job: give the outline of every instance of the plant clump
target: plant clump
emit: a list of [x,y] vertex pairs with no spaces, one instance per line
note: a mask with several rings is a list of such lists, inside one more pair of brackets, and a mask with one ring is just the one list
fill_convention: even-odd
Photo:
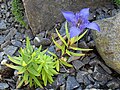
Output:
[[42,85],[46,86],[49,81],[50,85],[53,81],[53,80],[52,76],[53,76],[59,73],[55,70],[55,63],[53,57],[47,55],[44,53],[48,50],[41,51],[41,45],[38,49],[34,50],[33,48],[30,44],[29,38],[27,38],[26,41],[26,48],[22,49],[22,47],[19,51],[20,55],[18,57],[14,56],[15,57],[8,56],[10,60],[11,61],[16,65],[10,64],[5,64],[9,67],[18,71],[17,73],[21,79],[19,85],[18,83],[17,88],[20,88],[24,82],[24,85],[28,85],[28,83],[31,88],[33,85],[42,87],[44,86]]
[[12,0],[12,10],[11,8],[12,13],[14,16],[17,22],[18,21],[23,27],[27,28],[27,24],[24,20],[24,16],[23,9],[22,1],[20,0]]

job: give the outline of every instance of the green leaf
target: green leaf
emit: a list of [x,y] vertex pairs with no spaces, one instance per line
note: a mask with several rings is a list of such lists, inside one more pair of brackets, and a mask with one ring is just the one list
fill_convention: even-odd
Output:
[[24,79],[22,79],[19,83],[16,88],[20,88],[22,85],[24,81]]
[[71,54],[66,48],[66,52],[70,57],[71,55]]
[[20,57],[12,57],[8,55],[8,57],[10,60],[11,61],[16,64],[21,65],[20,61],[21,61],[22,58]]
[[25,85],[27,85],[29,81],[28,80],[29,75],[26,71],[26,73],[24,73],[23,80],[24,78]]
[[60,63],[68,67],[73,67],[73,66],[65,61],[61,60],[60,59]]
[[37,85],[41,87],[42,89],[43,87],[40,83],[38,79],[34,76],[32,74],[32,77]]
[[10,64],[4,64],[7,66],[13,69],[19,70],[18,71],[22,69],[24,67],[19,66],[15,66]]
[[66,34],[68,41],[70,38],[70,37],[68,29],[67,22],[65,22],[65,26]]
[[52,36],[52,39],[54,43],[58,48],[62,50],[62,48],[53,38]]
[[43,62],[42,64],[40,64],[37,70],[40,74],[41,71],[43,66]]
[[45,87],[47,84],[47,78],[45,70],[42,70],[42,78],[44,82]]
[[72,51],[67,51],[70,55],[75,56],[84,56],[85,54],[78,53],[70,52]]
[[19,68],[19,72],[18,70],[17,74],[21,74],[25,72],[26,70],[25,66],[24,68],[23,66],[20,70]]
[[52,76],[47,74],[48,80],[49,83],[52,84],[53,80]]
[[59,73],[53,69],[49,69],[49,70],[51,73],[56,75],[57,74]]
[[56,58],[58,58],[57,55],[49,51],[47,51],[48,53]]
[[33,66],[30,65],[27,69],[30,73],[36,76],[40,76],[40,74],[35,70]]
[[57,34],[62,42],[68,47],[68,46],[66,42],[62,36],[60,34],[56,28],[56,30]]
[[26,41],[26,48],[28,53],[32,53],[33,51],[33,47],[31,46],[29,38],[27,36]]
[[86,49],[74,47],[69,47],[70,49],[83,51],[89,51],[94,49]]
[[66,54],[65,53],[65,45],[63,43],[62,48],[62,55]]

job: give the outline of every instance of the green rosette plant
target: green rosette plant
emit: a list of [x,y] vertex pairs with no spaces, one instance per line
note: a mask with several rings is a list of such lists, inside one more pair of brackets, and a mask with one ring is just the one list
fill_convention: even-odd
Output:
[[24,85],[28,85],[28,83],[31,88],[33,85],[38,86],[40,86],[42,89],[44,84],[45,87],[49,81],[50,85],[53,81],[52,75],[53,76],[57,74],[59,73],[55,70],[56,65],[52,56],[49,56],[44,53],[48,50],[41,51],[42,47],[41,46],[37,49],[36,50],[34,49],[33,48],[30,43],[28,36],[26,39],[26,48],[22,49],[22,47],[19,51],[20,55],[16,57],[17,56],[12,57],[8,55],[9,59],[16,65],[10,64],[5,64],[9,67],[18,71],[17,73],[21,79],[18,85],[17,84],[17,88],[20,88],[24,83]]

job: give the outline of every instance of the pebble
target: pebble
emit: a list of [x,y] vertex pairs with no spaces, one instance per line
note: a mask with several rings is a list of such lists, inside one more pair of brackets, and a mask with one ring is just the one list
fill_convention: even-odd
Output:
[[82,61],[76,60],[72,62],[73,65],[76,70],[78,70],[83,66],[85,65],[81,62]]
[[82,71],[78,71],[77,75],[76,76],[76,80],[80,83],[84,83],[84,76],[88,74],[88,72]]
[[114,89],[120,88],[120,84],[119,86],[120,81],[119,84],[117,81],[113,80],[111,82],[110,80],[107,84],[107,86],[111,89],[116,90]]
[[7,28],[6,24],[4,20],[1,20],[0,23],[0,30],[6,30]]
[[3,58],[4,52],[0,52],[0,62]]
[[18,47],[12,46],[8,46],[4,48],[3,49],[5,54],[12,56],[16,51],[17,51]]
[[11,40],[11,42],[14,46],[19,47],[23,46],[21,45],[23,44],[19,41],[15,40]]
[[75,77],[71,76],[68,76],[66,83],[66,90],[72,90],[78,87],[79,87],[79,83],[76,81]]
[[46,45],[50,45],[51,44],[51,40],[47,38],[42,38],[36,37],[35,36],[34,41],[35,46]]
[[0,39],[0,45],[4,42],[4,38],[1,34]]
[[4,90],[8,88],[10,86],[6,83],[0,83],[0,90]]
[[16,34],[17,30],[15,28],[11,28],[9,33],[7,35],[4,40],[6,41],[12,39],[15,34]]

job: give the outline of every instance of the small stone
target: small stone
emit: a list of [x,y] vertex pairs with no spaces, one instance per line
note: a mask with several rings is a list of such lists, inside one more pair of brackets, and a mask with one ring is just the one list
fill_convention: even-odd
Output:
[[84,75],[87,75],[89,73],[84,71],[79,71],[76,76],[76,80],[80,83],[84,83]]
[[80,61],[84,64],[88,64],[90,62],[90,58],[87,56]]
[[16,51],[18,48],[19,47],[12,46],[8,46],[4,48],[3,49],[5,54],[12,56]]
[[5,8],[5,4],[1,4],[1,8],[4,9]]
[[7,28],[7,27],[4,20],[1,20],[0,23],[0,29],[2,30],[6,30]]
[[120,85],[119,84],[116,80],[111,80],[113,81],[109,81],[107,84],[107,86],[111,89],[115,90],[115,89],[119,88]]
[[29,30],[25,30],[25,35],[27,36],[31,39],[35,38],[34,37],[32,31],[28,29]]
[[81,62],[82,61],[76,60],[72,62],[72,63],[76,70],[78,70],[83,66],[85,65]]
[[60,90],[65,90],[65,85],[64,83],[61,87],[60,85]]
[[4,42],[4,38],[1,34],[0,37],[0,45]]
[[6,83],[0,83],[0,90],[4,90],[8,88],[10,86]]
[[78,46],[81,48],[87,48],[88,49],[89,48],[86,43],[85,41],[81,41]]
[[0,62],[3,58],[4,52],[0,52]]
[[68,77],[66,83],[66,90],[72,90],[78,87],[79,87],[79,83],[76,81],[75,77],[69,76]]
[[95,46],[95,44],[93,40],[91,41],[88,43],[87,44],[89,48],[90,46],[90,48]]
[[5,65],[6,64],[8,60],[7,59],[3,59],[1,62],[1,65]]
[[80,57],[74,56],[70,56],[67,62],[72,62],[72,61],[80,59]]
[[22,43],[19,41],[15,40],[11,40],[11,42],[14,46],[19,47],[21,47]]
[[10,12],[7,12],[6,15],[7,19],[10,15]]
[[34,39],[34,43],[36,46],[45,45],[50,45],[51,41],[50,39],[46,38],[41,38],[35,37]]
[[6,41],[12,39],[15,34],[16,34],[17,30],[15,28],[11,28],[9,33],[8,34],[5,38],[4,40]]

